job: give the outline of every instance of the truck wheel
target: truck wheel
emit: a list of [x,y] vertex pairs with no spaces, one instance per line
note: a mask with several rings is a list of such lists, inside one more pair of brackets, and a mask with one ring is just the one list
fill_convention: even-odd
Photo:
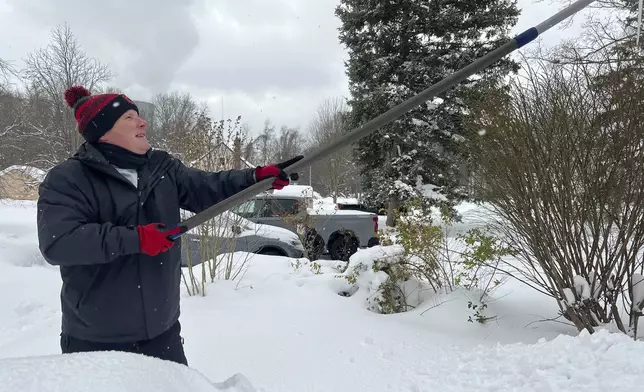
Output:
[[374,246],[376,246],[380,244],[380,241],[378,237],[371,237],[368,242],[368,245],[366,245],[370,248]]
[[357,252],[359,245],[358,241],[355,237],[348,235],[340,235],[332,241],[332,242],[329,246],[329,251],[331,258],[335,260],[349,261],[350,256]]

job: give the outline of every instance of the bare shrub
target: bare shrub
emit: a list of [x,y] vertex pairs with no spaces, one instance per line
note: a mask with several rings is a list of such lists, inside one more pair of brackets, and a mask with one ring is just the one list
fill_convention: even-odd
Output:
[[[242,217],[227,212],[217,216],[193,230],[197,237],[182,237],[182,246],[189,250],[189,241],[197,241],[199,250],[199,260],[193,260],[191,252],[186,252],[186,263],[188,267],[188,278],[184,274],[183,279],[189,295],[206,295],[206,283],[212,283],[218,280],[224,280],[237,281],[242,278],[249,265],[252,255],[236,253],[234,250],[239,240],[246,241],[243,237],[238,236],[246,230]],[[194,265],[200,265],[199,269],[200,277],[196,277]]]
[[[612,61],[585,61],[560,63],[545,60],[525,65],[526,76],[512,82],[508,90],[490,92],[488,98],[477,106],[471,130],[481,135],[475,156],[481,178],[480,194],[489,203],[499,219],[496,228],[516,252],[518,264],[507,266],[507,272],[523,280],[535,289],[556,299],[562,314],[580,330],[585,329],[592,333],[599,326],[614,323],[623,333],[634,331],[641,306],[632,307],[632,277],[643,270],[640,255],[644,240],[644,162],[643,158],[644,114],[641,103],[644,99],[641,64],[619,60],[620,53],[611,53]],[[624,313],[632,315],[628,328],[623,324]]]
[[[224,120],[212,123],[205,109],[191,117],[186,108],[196,108],[197,106],[188,95],[180,96],[176,94],[168,96],[160,95],[155,101],[162,103],[158,118],[159,141],[176,146],[174,150],[184,158],[188,166],[213,172],[251,166],[243,160],[243,150],[249,143],[248,137],[239,126],[241,118]],[[199,250],[198,260],[195,260],[190,252],[186,252],[187,276],[182,276],[189,295],[206,295],[206,283],[221,280],[240,281],[248,267],[253,255],[235,252],[238,240],[245,241],[248,248],[254,245],[241,235],[245,231],[250,234],[245,226],[247,221],[234,213],[226,212],[211,219],[191,231],[194,237],[182,237],[182,247],[190,248],[188,241],[197,241]],[[185,211],[184,220],[193,214]],[[194,274],[199,269],[199,278]],[[187,143],[181,144],[182,139]]]

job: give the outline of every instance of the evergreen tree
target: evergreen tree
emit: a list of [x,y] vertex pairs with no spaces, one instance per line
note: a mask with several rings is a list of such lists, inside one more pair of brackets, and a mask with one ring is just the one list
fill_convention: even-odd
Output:
[[[514,0],[342,0],[335,12],[341,21],[339,39],[348,49],[349,58],[346,64],[351,96],[348,103],[351,109],[347,119],[349,128],[355,128],[411,97],[507,41],[509,31],[516,21],[519,13]],[[439,96],[432,102],[428,102],[361,140],[356,147],[356,157],[361,167],[361,174],[366,201],[376,205],[393,204],[415,191],[420,182],[439,186],[439,191],[452,199],[464,194],[459,186],[461,169],[467,161],[467,142],[471,137],[463,130],[462,121],[467,112],[468,100],[480,98],[484,88],[498,86],[506,75],[517,70],[519,65],[509,59],[503,59]]]

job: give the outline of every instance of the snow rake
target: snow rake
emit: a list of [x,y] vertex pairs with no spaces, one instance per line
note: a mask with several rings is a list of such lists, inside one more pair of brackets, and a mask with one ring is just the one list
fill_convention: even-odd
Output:
[[[536,26],[526,30],[496,49],[483,56],[421,92],[359,127],[336,139],[330,143],[315,150],[300,159],[293,159],[284,170],[288,173],[296,172],[300,169],[313,164],[341,149],[357,141],[383,126],[397,119],[416,107],[432,99],[437,95],[456,85],[475,73],[487,67],[507,55],[531,42],[541,34],[590,5],[596,0],[579,0],[560,11]],[[267,178],[237,193],[180,223],[180,233],[169,237],[173,241],[186,232],[206,222],[212,218],[236,206],[260,193],[271,189],[272,178]]]

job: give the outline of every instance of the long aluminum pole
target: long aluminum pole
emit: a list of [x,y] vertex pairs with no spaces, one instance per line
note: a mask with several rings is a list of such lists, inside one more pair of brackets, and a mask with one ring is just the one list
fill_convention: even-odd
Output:
[[[572,4],[536,26],[526,30],[498,48],[452,74],[413,97],[405,101],[361,126],[338,138],[327,145],[318,148],[286,168],[286,172],[294,172],[303,167],[309,166],[364,137],[383,126],[393,121],[418,106],[432,99],[437,95],[452,87],[507,55],[531,42],[544,32],[593,3],[596,0],[581,0]],[[180,223],[182,234],[260,193],[270,189],[273,179],[269,178],[261,181],[191,217]]]

